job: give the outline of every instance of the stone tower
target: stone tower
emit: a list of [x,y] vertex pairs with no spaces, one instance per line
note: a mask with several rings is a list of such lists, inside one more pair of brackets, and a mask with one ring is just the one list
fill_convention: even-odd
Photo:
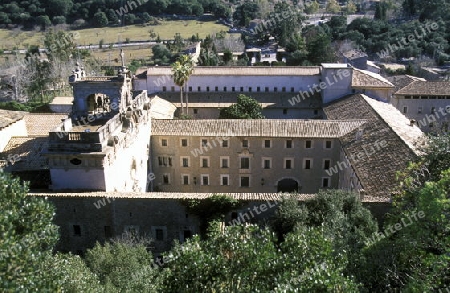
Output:
[[48,157],[53,190],[104,191],[126,191],[145,192],[146,187],[148,150],[150,135],[149,101],[146,91],[133,92],[131,74],[124,65],[122,53],[122,66],[117,76],[107,77],[87,77],[83,68],[78,65],[68,80],[73,88],[74,99],[70,118],[66,119],[62,124],[49,134],[49,140]]

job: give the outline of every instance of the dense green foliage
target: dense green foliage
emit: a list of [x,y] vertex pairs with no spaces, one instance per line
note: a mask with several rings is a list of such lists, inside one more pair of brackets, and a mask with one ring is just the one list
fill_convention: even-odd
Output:
[[254,99],[243,94],[239,94],[237,98],[237,103],[230,106],[226,108],[220,109],[219,119],[263,119],[264,117],[262,114],[262,106]]
[[184,200],[183,203],[186,207],[186,211],[190,214],[192,214],[198,217],[200,221],[200,231],[202,236],[205,236],[208,227],[208,223],[218,220],[223,222],[225,215],[234,210],[240,206],[240,202],[226,195],[214,195],[210,197],[205,199],[196,199]]
[[92,25],[100,27],[110,24],[116,24],[120,21],[130,24],[148,22],[150,15],[158,15],[164,13],[169,14],[192,15],[200,16],[205,12],[212,13],[218,17],[230,17],[230,7],[221,1],[213,0],[177,1],[163,0],[137,0],[133,1],[115,0],[104,1],[100,0],[87,1],[79,0],[32,0],[30,1],[14,1],[10,3],[0,3],[0,25],[18,24],[30,29],[36,26],[40,26],[45,29],[51,25],[65,23],[72,24],[83,20]]

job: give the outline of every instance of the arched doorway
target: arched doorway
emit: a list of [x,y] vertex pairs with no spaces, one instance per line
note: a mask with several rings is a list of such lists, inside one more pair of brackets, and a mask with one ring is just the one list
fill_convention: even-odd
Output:
[[288,178],[280,180],[279,179],[277,186],[277,192],[282,192],[289,193],[298,192],[299,186],[298,182],[296,180]]

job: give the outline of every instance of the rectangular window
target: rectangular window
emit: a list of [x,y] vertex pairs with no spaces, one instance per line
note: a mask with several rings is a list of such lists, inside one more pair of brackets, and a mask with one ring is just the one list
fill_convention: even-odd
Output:
[[189,167],[189,157],[181,157],[182,163],[182,167]]
[[175,92],[175,87],[173,85],[171,88],[172,93],[173,92]]
[[324,166],[323,164],[324,170],[328,170],[329,169],[331,164],[331,160],[327,159],[324,160]]
[[222,174],[221,176],[220,174],[221,184],[221,185],[226,186],[230,185],[229,182],[229,175],[227,174]]
[[250,187],[250,177],[248,176],[241,176],[240,179],[240,187]]
[[190,91],[188,92],[192,92],[193,90],[192,86],[189,86],[188,90]]
[[169,185],[170,183],[170,178],[169,174],[163,174],[163,184],[165,185]]
[[226,148],[227,146],[228,148],[228,144],[229,140],[222,140],[222,147]]
[[250,169],[250,158],[248,157],[241,157],[240,160],[240,168],[243,169]]
[[168,146],[168,142],[167,139],[161,139],[161,146],[165,146],[164,147]]
[[327,149],[331,149],[332,147],[332,142],[330,140],[326,140],[325,143],[325,148]]
[[227,87],[223,87],[223,91],[226,92],[227,92]]
[[183,185],[189,185],[189,175],[182,175],[182,179]]
[[278,88],[276,87],[274,87],[274,92],[277,92],[278,90]]
[[208,157],[200,157],[201,167],[204,168],[209,168],[210,166],[210,158]]
[[431,114],[434,114],[436,111],[435,107],[431,107]]
[[290,140],[286,140],[286,142],[285,147],[288,148],[292,148],[292,144],[293,146],[292,142],[294,141]]
[[110,238],[112,237],[112,233],[111,226],[104,226],[105,239],[106,238]]
[[291,87],[290,91],[291,91],[292,94],[295,90],[294,89],[294,87]]
[[218,86],[215,86],[215,91],[218,92]]
[[73,225],[73,232],[74,236],[81,236],[81,226],[79,225]]
[[261,89],[258,85],[257,90],[258,93],[259,91],[260,93]]
[[308,149],[312,148],[312,141],[310,140],[306,140],[305,143],[305,148]]
[[403,108],[403,113],[406,114],[408,109],[405,105]]
[[269,87],[265,87],[265,92],[269,92]]
[[286,87],[282,87],[282,92],[286,92]]
[[244,87],[240,87],[240,92],[243,92],[244,91]]
[[264,140],[264,148],[271,148],[271,140]]
[[232,92],[235,92],[235,87],[233,86],[232,88]]
[[172,158],[170,157],[160,157],[162,156],[158,157],[158,160],[159,166],[172,166]]
[[242,147],[247,148],[249,147],[249,141],[247,140],[242,140]]
[[162,90],[163,88],[163,92],[166,92],[167,91],[167,87],[165,86],[163,86]]
[[417,113],[420,114],[422,113],[423,109],[422,107],[418,107],[418,109]]
[[207,86],[206,89],[207,92],[211,91],[210,90],[209,86]]
[[164,241],[164,230],[162,229],[155,229],[155,240],[160,241]]
[[288,109],[283,109],[283,115],[287,115],[288,111]]
[[312,160],[310,159],[304,159],[304,169],[311,169],[312,164]]
[[252,87],[249,87],[249,92],[252,92]]
[[220,157],[220,168],[229,168],[229,157]]
[[199,85],[197,88],[198,93],[199,92],[201,92],[201,87]]
[[327,188],[325,187],[330,187],[330,179],[329,177],[326,177],[322,178],[322,187]]
[[206,139],[202,139],[201,142],[201,147],[207,147],[208,145],[208,140]]
[[181,146],[183,147],[187,147],[188,145],[188,140],[186,139],[181,139]]
[[270,158],[264,158],[263,156],[262,161],[262,168],[265,169],[271,169],[271,168],[272,159]]
[[285,169],[292,169],[293,167],[293,159],[285,159],[284,164]]
[[193,113],[196,114],[198,114],[198,109],[193,109]]
[[209,185],[209,175],[201,175],[201,185]]

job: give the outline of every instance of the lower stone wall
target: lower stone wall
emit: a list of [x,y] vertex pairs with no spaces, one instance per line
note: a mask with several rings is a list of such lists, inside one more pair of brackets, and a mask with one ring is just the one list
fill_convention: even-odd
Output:
[[[55,224],[60,227],[60,239],[55,250],[82,254],[88,249],[93,247],[97,241],[102,243],[111,238],[122,237],[126,231],[137,233],[141,236],[147,236],[153,239],[153,253],[157,255],[170,249],[173,245],[174,239],[184,243],[186,238],[199,233],[199,220],[195,215],[187,213],[186,208],[180,199],[118,198],[82,197],[49,197],[56,208]],[[279,203],[278,201],[243,201],[240,207],[225,216],[225,225],[241,225],[247,223],[261,223],[268,222],[275,212]],[[366,207],[370,209],[379,222],[382,223],[384,216],[390,209],[390,203],[364,203]]]
[[[172,247],[174,240],[182,242],[189,236],[199,233],[199,222],[197,216],[187,213],[185,207],[179,199],[150,199],[128,198],[70,197],[71,198],[50,197],[50,201],[56,206],[55,224],[60,227],[60,240],[56,248],[59,251],[81,254],[94,246],[97,241],[102,243],[111,238],[122,237],[126,231],[133,231],[142,236],[150,236],[153,240],[153,251],[155,255],[168,250]],[[278,202],[251,201],[253,202],[243,202],[240,208],[226,216],[225,223],[231,225],[260,222],[272,216],[276,209]]]

